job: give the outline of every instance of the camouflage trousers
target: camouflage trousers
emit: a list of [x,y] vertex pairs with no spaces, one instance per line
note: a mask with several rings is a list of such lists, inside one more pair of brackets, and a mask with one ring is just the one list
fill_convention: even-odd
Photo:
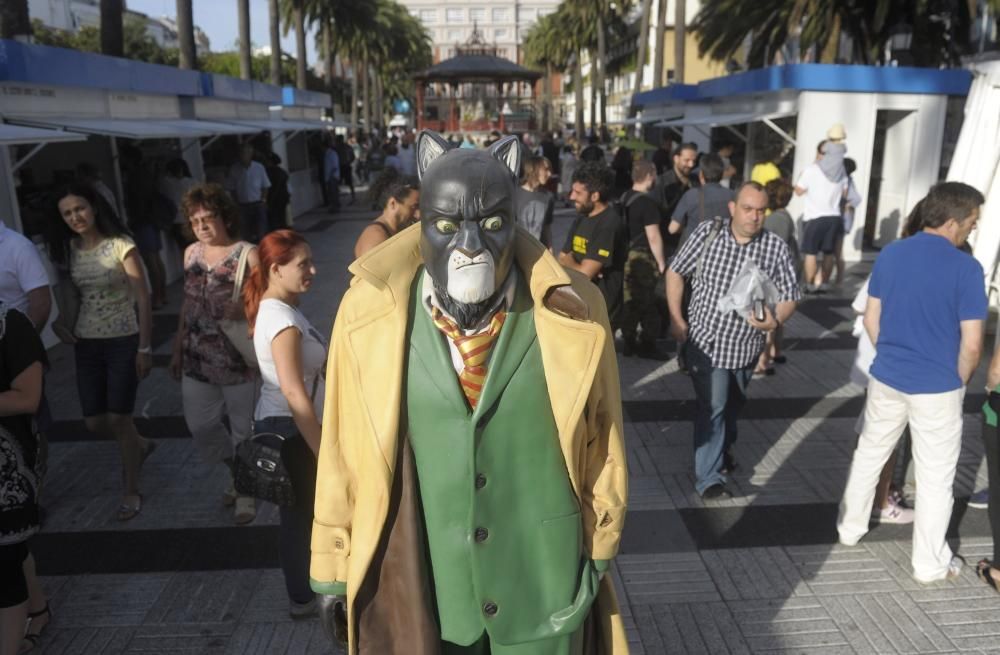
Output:
[[649,250],[634,249],[629,251],[625,267],[624,284],[624,305],[621,326],[623,337],[628,341],[635,341],[638,325],[642,325],[643,342],[652,342],[659,336],[661,325],[661,318],[656,302],[656,287],[661,276],[655,259]]

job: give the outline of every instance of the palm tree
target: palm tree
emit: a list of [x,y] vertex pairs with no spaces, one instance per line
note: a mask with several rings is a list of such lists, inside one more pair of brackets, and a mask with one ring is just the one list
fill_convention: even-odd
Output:
[[7,39],[25,39],[31,36],[32,31],[27,0],[3,0],[0,4],[0,38]]
[[281,68],[280,18],[278,0],[268,0],[269,16],[270,54],[270,83],[274,85],[280,86],[282,82],[281,75]]
[[560,35],[561,27],[556,21],[556,14],[549,14],[539,19],[524,36],[525,64],[534,67],[544,67],[542,129],[547,132],[552,130],[552,108],[551,85],[554,72],[563,72],[567,70],[573,51],[569,40]]
[[[641,92],[646,54],[649,37],[649,28],[652,0],[643,0],[637,49],[636,70],[633,84],[632,99]],[[630,116],[635,116],[636,106],[632,101],[630,109]]]
[[667,0],[657,0],[657,21],[655,35],[655,52],[653,66],[653,74],[652,87],[657,88],[663,85],[664,79],[663,74],[666,22],[667,4]]
[[237,0],[238,17],[240,78],[246,80],[250,80],[252,76],[252,64],[250,30],[250,23],[249,0]]
[[334,90],[334,68],[337,55],[349,57],[356,41],[369,38],[375,25],[376,5],[370,2],[359,3],[348,0],[308,0],[305,7],[308,24],[312,26],[318,23],[320,27],[317,44],[322,56],[324,68],[324,78],[327,82],[327,88],[333,100]]
[[631,7],[632,0],[563,0],[571,21],[572,28],[580,45],[589,52],[591,65],[591,128],[596,130],[597,120],[598,95],[600,99],[600,126],[607,126],[606,112],[607,94],[605,81],[607,60],[607,41],[609,36],[622,34],[624,30],[623,17]]
[[176,0],[177,24],[179,47],[179,68],[191,70],[198,69],[194,36],[192,0]]
[[291,5],[292,23],[294,27],[296,44],[296,87],[304,90],[307,86],[307,74],[305,27],[305,17],[304,0],[291,0]]
[[123,0],[100,0],[100,31],[101,53],[107,55],[118,57],[122,57],[124,53]]

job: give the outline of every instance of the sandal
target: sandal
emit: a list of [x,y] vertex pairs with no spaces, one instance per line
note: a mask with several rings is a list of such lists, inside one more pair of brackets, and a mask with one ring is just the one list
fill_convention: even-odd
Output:
[[117,520],[122,522],[130,520],[137,516],[141,512],[142,506],[142,496],[140,493],[137,497],[138,501],[134,504],[130,504],[123,501],[118,508],[116,515]]
[[977,564],[977,576],[995,591],[1000,592],[1000,588],[998,588],[998,582],[992,576],[991,571],[997,570],[989,559],[982,559]]
[[783,355],[778,355],[773,358],[772,361],[778,364],[785,364],[787,361],[787,357]]
[[[21,645],[18,651],[19,655],[34,650],[37,646],[39,641],[52,620],[52,613],[47,601],[45,607],[37,612],[29,612],[27,616],[27,623]],[[35,625],[35,620],[42,617],[47,617],[45,624],[36,632],[30,632],[31,628]]]

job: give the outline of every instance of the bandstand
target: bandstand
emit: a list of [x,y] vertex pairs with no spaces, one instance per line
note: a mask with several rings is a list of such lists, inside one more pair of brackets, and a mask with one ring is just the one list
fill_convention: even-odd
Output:
[[543,74],[525,68],[498,55],[496,46],[486,43],[478,29],[474,28],[471,37],[464,45],[456,45],[455,55],[415,75],[417,122],[418,129],[432,129],[442,132],[488,132],[493,130],[519,132],[535,129],[536,83]]

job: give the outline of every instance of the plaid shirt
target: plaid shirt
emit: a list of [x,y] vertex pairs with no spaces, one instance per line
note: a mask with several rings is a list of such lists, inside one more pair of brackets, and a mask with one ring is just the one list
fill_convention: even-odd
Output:
[[[714,367],[728,369],[743,369],[753,364],[764,347],[765,333],[751,326],[745,318],[733,311],[723,315],[717,311],[717,301],[726,293],[748,255],[778,287],[781,302],[800,300],[800,294],[793,263],[785,243],[770,231],[763,230],[748,243],[741,246],[734,238],[726,221],[704,256],[699,277],[692,280],[692,293],[689,309],[689,339],[711,359]],[[685,242],[669,266],[675,272],[685,278],[694,276],[699,256],[712,229],[713,221],[709,220],[699,225]]]

